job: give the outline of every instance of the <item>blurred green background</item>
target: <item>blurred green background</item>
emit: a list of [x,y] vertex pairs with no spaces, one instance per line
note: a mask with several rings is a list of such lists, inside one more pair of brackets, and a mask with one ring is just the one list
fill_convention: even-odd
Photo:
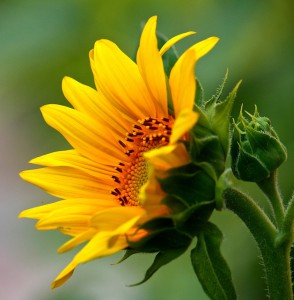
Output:
[[[27,161],[36,156],[57,150],[68,149],[68,145],[59,134],[45,124],[38,108],[47,103],[66,104],[61,91],[61,81],[63,76],[67,75],[93,87],[93,82],[87,54],[97,39],[106,38],[113,40],[130,56],[134,55],[143,22],[153,15],[159,15],[158,29],[169,37],[190,30],[196,30],[198,34],[179,43],[179,52],[196,41],[212,35],[220,36],[221,40],[217,47],[197,64],[197,74],[205,89],[208,98],[219,84],[227,68],[231,71],[226,91],[230,90],[239,79],[243,79],[234,113],[236,116],[242,102],[246,109],[252,112],[256,103],[261,114],[269,117],[288,150],[289,159],[280,169],[280,186],[286,198],[292,193],[294,152],[292,116],[294,109],[293,99],[294,69],[293,1],[273,0],[262,1],[204,0],[159,1],[155,0],[111,0],[105,1],[83,0],[60,0],[40,1],[0,0],[0,97],[1,101],[0,120],[0,186],[1,190],[0,229],[1,238],[0,257],[0,299],[10,300],[117,299],[163,300],[192,299],[207,299],[193,273],[188,254],[163,268],[146,284],[132,288],[125,286],[139,281],[152,260],[150,255],[141,255],[132,258],[120,265],[112,266],[121,255],[94,261],[80,267],[65,286],[53,291],[49,287],[52,280],[70,260],[74,253],[59,255],[55,251],[67,238],[56,232],[40,232],[33,229],[34,221],[16,219],[20,210],[54,200],[35,187],[20,181],[18,171],[29,168]],[[231,212],[214,213],[213,219],[224,230],[223,252],[229,263],[240,299],[265,299],[262,269],[255,244],[244,225]],[[263,206],[267,208],[258,190],[250,185],[241,185],[243,189],[260,200]]]

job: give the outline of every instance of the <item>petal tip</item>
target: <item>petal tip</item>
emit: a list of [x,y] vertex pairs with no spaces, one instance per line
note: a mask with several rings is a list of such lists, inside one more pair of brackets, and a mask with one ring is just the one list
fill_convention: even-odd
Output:
[[19,213],[17,217],[20,218],[25,218],[26,216],[25,211],[23,211]]
[[21,171],[19,174],[20,178],[24,180],[28,179],[27,178],[27,173],[30,171],[27,170],[25,171]]
[[[51,285],[51,289],[53,289],[57,288],[61,286],[71,277],[75,270],[75,266],[71,266],[72,263],[66,267],[58,276],[52,283]],[[67,270],[68,269],[70,270]]]

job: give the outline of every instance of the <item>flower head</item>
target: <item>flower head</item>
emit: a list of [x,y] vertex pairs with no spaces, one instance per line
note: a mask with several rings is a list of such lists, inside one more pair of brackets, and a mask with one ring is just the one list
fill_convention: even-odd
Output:
[[[162,48],[158,49],[156,33],[156,17],[151,17],[144,27],[137,53],[136,63],[123,53],[113,42],[103,39],[96,42],[93,50],[90,51],[90,61],[95,80],[96,90],[67,77],[62,82],[63,93],[73,108],[56,105],[46,105],[41,108],[45,121],[63,135],[74,149],[55,152],[34,159],[30,162],[44,167],[22,172],[21,177],[25,180],[38,186],[62,200],[23,211],[19,216],[38,220],[36,227],[41,230],[51,230],[56,229],[72,237],[69,241],[59,248],[59,252],[65,252],[82,243],[87,242],[73,260],[58,276],[53,283],[53,288],[62,285],[72,274],[77,266],[90,260],[112,254],[129,246],[130,241],[138,241],[150,233],[140,227],[144,223],[160,216],[167,216],[171,209],[162,202],[165,194],[157,180],[167,170],[187,164],[190,159],[184,143],[189,140],[189,131],[197,121],[198,115],[193,109],[196,87],[194,68],[196,61],[210,51],[219,39],[212,37],[193,45],[181,55],[172,68],[169,78],[165,74],[162,55],[179,40],[195,32],[189,32],[178,35],[165,43]],[[173,113],[168,110],[168,100],[173,103]]]

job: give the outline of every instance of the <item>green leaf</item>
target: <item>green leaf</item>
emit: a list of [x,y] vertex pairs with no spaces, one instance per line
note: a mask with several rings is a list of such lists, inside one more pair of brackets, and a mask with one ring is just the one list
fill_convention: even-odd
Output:
[[146,272],[144,279],[140,282],[139,283],[130,285],[131,286],[136,286],[141,284],[145,282],[158,270],[163,266],[167,264],[181,255],[185,252],[187,248],[185,247],[186,248],[171,249],[164,251],[159,252],[156,256],[153,263],[152,264],[148,269]]
[[221,232],[213,223],[207,223],[207,225],[202,232],[198,236],[197,246],[191,251],[191,259],[194,270],[204,290],[209,297],[214,300],[233,300],[237,298],[233,284],[230,270],[220,251],[220,248],[223,237]]

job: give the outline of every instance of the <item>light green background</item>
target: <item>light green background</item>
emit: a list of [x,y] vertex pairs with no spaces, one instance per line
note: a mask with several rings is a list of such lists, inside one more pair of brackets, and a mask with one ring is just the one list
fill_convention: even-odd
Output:
[[[219,36],[221,40],[214,50],[199,62],[196,70],[208,98],[218,85],[227,68],[231,71],[226,91],[230,90],[239,79],[243,79],[234,113],[235,117],[242,102],[246,110],[253,111],[255,102],[261,114],[270,117],[274,127],[287,147],[290,156],[286,164],[281,168],[280,185],[285,197],[290,197],[293,185],[293,133],[292,116],[294,109],[293,101],[294,69],[293,1],[270,0],[266,1],[200,0],[163,1],[153,0],[138,1],[132,0],[103,1],[85,0],[11,1],[0,0],[0,99],[1,103],[0,118],[0,236],[1,240],[0,255],[0,299],[13,300],[113,299],[126,300],[138,299],[143,300],[174,300],[207,299],[193,273],[188,254],[160,270],[151,280],[142,286],[131,288],[125,286],[139,281],[152,260],[150,255],[139,255],[117,266],[110,266],[119,259],[120,255],[94,261],[79,268],[69,282],[61,288],[51,291],[49,287],[51,281],[70,260],[74,253],[58,255],[55,250],[67,239],[57,232],[41,232],[33,229],[34,222],[29,220],[17,220],[20,210],[54,200],[35,187],[20,181],[18,171],[29,168],[27,161],[36,156],[57,150],[68,149],[68,145],[59,134],[45,124],[38,108],[47,103],[66,104],[61,91],[61,81],[63,76],[67,75],[93,87],[93,80],[89,66],[88,53],[97,39],[106,38],[113,40],[128,54],[133,57],[140,33],[141,24],[154,14],[159,16],[158,29],[169,37],[190,30],[196,30],[198,34],[179,43],[178,50],[182,51],[194,42],[213,35]],[[223,251],[231,267],[240,300],[265,299],[263,282],[258,278],[263,276],[255,244],[244,225],[230,212],[217,212],[213,217],[216,223],[223,229],[225,237]],[[248,184],[241,187],[259,199],[266,208],[258,190]]]

